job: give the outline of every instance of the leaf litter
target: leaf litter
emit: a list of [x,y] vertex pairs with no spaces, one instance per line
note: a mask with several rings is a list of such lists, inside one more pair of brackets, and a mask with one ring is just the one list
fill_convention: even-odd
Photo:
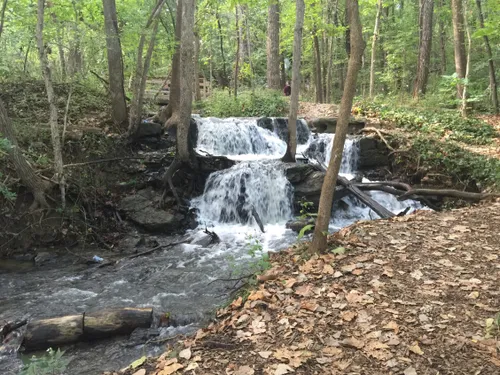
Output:
[[[217,319],[206,328],[198,331],[196,335],[179,340],[176,346],[168,346],[164,354],[141,365],[148,375],[188,374],[267,375],[294,374],[402,374],[406,375],[500,373],[500,329],[498,325],[500,308],[500,202],[490,202],[482,205],[441,213],[421,211],[409,216],[354,224],[330,236],[329,243],[331,249],[344,248],[349,251],[315,255],[303,260],[304,249],[293,248],[271,255],[273,277],[263,277],[247,299],[240,298],[217,312]],[[132,375],[138,367],[121,372]]]

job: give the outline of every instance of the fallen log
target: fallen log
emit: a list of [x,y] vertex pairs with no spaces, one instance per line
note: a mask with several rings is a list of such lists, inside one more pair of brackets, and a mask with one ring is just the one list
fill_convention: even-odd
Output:
[[131,333],[137,328],[149,328],[153,320],[153,308],[117,308],[115,309],[106,310],[90,313],[84,313],[84,326],[83,335],[85,340],[92,340],[111,337],[119,335],[126,335]]
[[22,346],[23,345],[26,351],[31,351],[42,350],[51,347],[56,347],[77,342],[82,340],[83,336],[84,319],[83,314],[78,315],[73,315],[55,318],[38,320],[28,323]]
[[262,233],[265,233],[265,231],[263,223],[255,208],[255,207],[252,206],[252,215],[254,218],[260,229]]
[[393,213],[374,200],[366,194],[361,191],[356,185],[352,184],[349,180],[342,176],[338,176],[338,183],[343,186],[351,193],[354,195],[361,201],[369,207],[382,218],[390,218],[395,216]]
[[87,313],[46,319],[36,320],[28,323],[22,345],[26,352],[41,350],[51,347],[55,348],[85,340],[88,341],[120,335],[125,335],[130,333],[137,328],[149,328],[153,320],[153,308],[115,308],[91,313]]
[[0,342],[10,333],[27,324],[27,320],[25,319],[20,321],[14,322],[9,322],[0,328]]
[[457,190],[449,189],[410,189],[397,199],[401,201],[409,199],[413,199],[412,197],[416,195],[450,197],[471,200],[481,200],[489,198],[500,198],[500,194],[490,193],[478,193],[466,192]]

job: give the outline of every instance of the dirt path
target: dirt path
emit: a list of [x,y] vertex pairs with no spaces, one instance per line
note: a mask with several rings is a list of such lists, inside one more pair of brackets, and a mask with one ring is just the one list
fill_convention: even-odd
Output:
[[181,341],[158,359],[126,373],[166,375],[175,373],[204,374],[370,374],[434,375],[439,374],[500,374],[500,288],[500,202],[441,213],[422,211],[406,217],[357,223],[330,237],[331,253],[310,258],[298,247],[272,256],[272,268],[264,274],[259,285],[244,302],[241,297],[219,312],[217,321],[191,338]]

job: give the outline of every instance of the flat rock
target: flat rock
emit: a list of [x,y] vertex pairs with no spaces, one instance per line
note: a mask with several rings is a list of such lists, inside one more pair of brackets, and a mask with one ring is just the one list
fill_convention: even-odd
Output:
[[314,168],[312,165],[303,163],[285,163],[285,173],[287,178],[292,184],[296,184],[301,182],[305,180],[310,174],[314,172]]
[[181,228],[183,224],[184,216],[174,211],[166,211],[158,208],[159,196],[153,189],[148,188],[137,192],[135,195],[131,195],[126,197],[120,202],[119,209],[124,212],[129,220],[150,232],[161,232],[166,233],[173,232]]
[[145,121],[140,123],[140,125],[137,131],[136,136],[137,138],[154,137],[158,137],[162,135],[163,133],[163,128],[161,124],[149,121]]

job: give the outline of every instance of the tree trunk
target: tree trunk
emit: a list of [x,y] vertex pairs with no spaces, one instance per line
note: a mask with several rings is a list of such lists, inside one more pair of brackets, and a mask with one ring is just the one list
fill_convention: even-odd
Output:
[[245,30],[247,46],[248,59],[250,67],[251,76],[250,83],[253,90],[254,87],[254,75],[255,75],[252,57],[252,48],[250,36],[250,29],[248,19],[248,6],[244,6],[245,12],[245,18],[244,16],[245,24]]
[[413,93],[414,99],[421,95],[425,94],[428,80],[430,58],[432,47],[432,36],[433,0],[422,0],[422,5],[420,9],[420,20],[421,25],[419,49],[417,66],[417,70]]
[[58,24],[56,28],[56,33],[57,45],[58,49],[61,68],[61,77],[62,81],[66,81],[66,76],[67,70],[66,65],[66,61],[61,33],[62,24]]
[[287,149],[282,161],[294,163],[297,144],[296,127],[298,106],[299,104],[300,80],[300,71],[302,47],[302,37],[304,21],[305,7],[304,0],[296,0],[296,17],[294,33],[294,43],[292,67],[291,97],[290,102],[290,108],[288,120],[288,136]]
[[323,103],[323,92],[322,77],[321,56],[318,36],[316,32],[314,33],[313,39],[315,55],[315,67],[316,89],[316,103]]
[[[468,114],[467,93],[470,70],[471,58],[470,60],[471,54],[471,48],[472,44],[470,30],[467,19],[467,17],[464,17],[464,27],[466,32],[468,44],[467,49],[467,57],[465,78],[465,82],[463,89],[461,108],[461,113],[462,117],[466,118]],[[464,8],[464,14],[467,14],[467,10],[466,7],[467,3],[465,1]]]
[[111,94],[112,110],[112,114],[113,122],[118,126],[123,128],[127,126],[127,111],[124,87],[124,79],[122,53],[118,28],[115,0],[103,0],[103,6],[105,25],[107,54],[109,77],[109,89]]
[[60,138],[60,131],[58,125],[58,116],[54,91],[52,81],[51,71],[48,60],[43,39],[44,20],[45,0],[38,0],[38,2],[36,36],[42,73],[44,79],[50,111],[49,123],[51,130],[51,135],[54,157],[54,168],[61,193],[61,200],[62,208],[65,209],[65,180],[63,168],[62,148]]
[[[451,0],[452,10],[452,15],[454,38],[454,44],[455,66],[457,77],[464,80],[466,72],[466,54],[465,47],[464,24],[464,15],[462,5],[462,0]],[[457,98],[461,99],[463,95],[463,85],[458,83],[457,88]]]
[[[440,16],[439,22],[439,26],[440,48],[440,66],[441,74],[445,74],[447,70],[447,66],[446,45],[446,40],[445,23],[442,16]],[[445,8],[443,1],[444,0],[440,0],[439,6],[441,10]]]
[[[131,138],[135,135],[139,127],[141,120],[144,93],[146,86],[147,77],[153,52],[159,25],[159,16],[165,2],[165,0],[159,0],[153,10],[143,30],[139,41],[135,74],[133,81],[134,83],[133,97],[129,113],[129,121],[128,134]],[[149,26],[153,25],[148,48],[145,59],[143,57],[143,53],[146,36],[146,31],[151,27]]]
[[345,88],[342,98],[340,107],[339,118],[333,145],[332,154],[323,184],[322,189],[319,206],[318,216],[316,222],[313,238],[309,250],[311,253],[325,250],[327,245],[327,232],[332,210],[333,196],[341,163],[342,156],[353,100],[355,93],[357,76],[361,67],[361,61],[365,45],[362,34],[362,28],[360,22],[358,0],[347,0],[347,12],[349,13],[350,45],[351,54],[350,54],[346,79]]
[[[496,75],[495,72],[495,68],[492,51],[489,40],[488,36],[484,34],[483,38],[485,43],[486,50],[488,55],[489,73],[489,77],[491,94],[493,107],[496,114],[498,114],[500,109],[499,104]],[[481,0],[476,0],[478,11],[478,15],[480,23],[480,27],[484,30],[484,17],[482,9]]]
[[4,0],[2,4],[2,7],[0,11],[0,39],[2,34],[3,31],[5,15],[6,8],[8,1],[9,0]]
[[169,123],[168,120],[178,109],[180,98],[180,49],[182,29],[182,22],[183,2],[178,0],[177,5],[176,13],[175,34],[175,41],[176,45],[174,53],[172,57],[172,61],[170,79],[170,94],[169,103],[166,109],[166,115],[167,121],[165,125],[168,130],[172,122]]
[[222,28],[219,14],[220,13],[216,12],[216,17],[218,29],[220,45],[221,54],[223,65],[223,75],[222,79],[220,83],[223,88],[227,87],[228,85],[228,80],[229,82],[226,66],[226,62],[224,50],[223,45],[223,39]]
[[236,41],[237,45],[235,61],[234,82],[234,94],[235,98],[237,97],[238,83],[239,68],[240,58],[240,46],[241,42],[240,37],[239,16],[239,12],[238,5],[236,5],[235,7],[236,37],[237,35]]
[[45,197],[45,192],[50,186],[47,182],[41,179],[27,162],[17,142],[16,136],[10,120],[3,102],[0,98],[0,136],[4,137],[9,141],[10,146],[7,150],[8,155],[9,155],[19,177],[24,185],[32,192],[34,199],[30,209],[33,210],[39,207],[45,208],[49,207]]
[[199,76],[200,78],[199,67],[200,43],[200,39],[198,34],[199,33],[195,32],[195,46],[194,67],[194,82],[195,100],[197,101],[201,101],[202,97],[200,87],[200,83]]
[[376,50],[377,41],[379,33],[381,13],[383,4],[383,0],[378,0],[377,11],[372,42],[371,60],[370,71],[370,79],[369,94],[370,98],[374,98],[375,75]]
[[269,0],[268,13],[267,40],[267,86],[269,89],[280,90],[280,79],[279,38],[279,20],[280,16],[279,9],[279,4],[278,0]]
[[177,140],[177,159],[181,162],[189,162],[192,153],[190,149],[189,138],[189,132],[191,116],[193,92],[193,83],[194,62],[193,58],[194,52],[194,26],[195,0],[184,0],[183,5],[180,65],[180,97],[178,113],[171,116],[178,119],[176,136]]

